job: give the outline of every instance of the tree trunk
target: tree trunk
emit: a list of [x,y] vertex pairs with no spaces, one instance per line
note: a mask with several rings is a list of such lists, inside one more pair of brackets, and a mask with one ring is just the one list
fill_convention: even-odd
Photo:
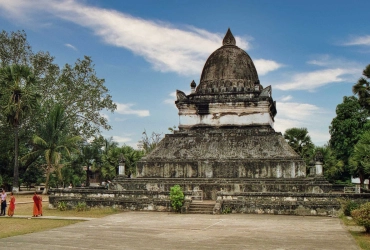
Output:
[[15,153],[14,164],[13,183],[12,192],[17,193],[19,192],[19,159],[18,161],[19,153],[19,149],[18,130],[18,126],[15,126],[14,129],[14,146],[15,148],[14,155]]
[[363,174],[359,174],[360,183],[360,187],[363,188],[364,186],[364,179],[365,179]]
[[50,172],[51,166],[48,165],[46,171],[46,176],[45,187],[43,193],[43,194],[47,194],[48,193],[49,185]]
[[86,179],[86,187],[89,187],[90,185],[89,170],[90,172],[89,168],[90,170],[89,165],[90,164],[87,164]]

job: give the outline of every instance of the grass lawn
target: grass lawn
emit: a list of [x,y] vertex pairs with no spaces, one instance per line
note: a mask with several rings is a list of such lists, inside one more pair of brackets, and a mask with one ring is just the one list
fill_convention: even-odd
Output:
[[358,225],[349,217],[342,215],[341,218],[345,225],[348,227],[349,231],[354,238],[359,247],[364,250],[370,250],[370,234],[368,234],[366,233],[364,228],[360,226],[356,226]]
[[[57,209],[48,209],[48,196],[43,195],[43,216],[52,216],[75,217],[83,217],[98,218],[117,213],[120,211],[110,208],[93,208],[88,211],[84,211],[78,212],[75,210],[60,211]],[[33,204],[32,195],[15,195],[16,200],[15,215],[27,215],[32,216],[33,208]],[[30,202],[25,204],[16,204],[21,202]]]
[[1,227],[0,228],[0,238],[4,238],[19,235],[48,230],[59,227],[65,226],[76,223],[80,221],[72,220],[58,220],[36,219],[30,219],[2,217],[0,220]]
[[[15,215],[23,215],[30,216],[30,218],[22,218],[0,217],[0,238],[2,238],[19,235],[35,232],[42,231],[64,226],[80,222],[77,220],[66,220],[44,219],[40,219],[32,218],[33,204],[32,195],[15,195],[16,200]],[[110,208],[94,208],[87,211],[78,212],[75,210],[60,211],[56,209],[48,209],[48,196],[43,195],[43,215],[46,216],[77,217],[83,217],[98,218],[117,213],[120,211]],[[29,202],[27,203],[21,203],[23,202]]]

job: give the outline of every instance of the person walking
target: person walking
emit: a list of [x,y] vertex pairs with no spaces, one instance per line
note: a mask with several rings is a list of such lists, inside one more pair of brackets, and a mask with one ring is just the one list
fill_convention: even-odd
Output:
[[8,211],[8,216],[12,217],[14,215],[15,205],[15,198],[13,194],[13,192],[11,192],[10,195],[10,201]]
[[1,198],[1,209],[0,216],[5,216],[6,209],[7,205],[6,201],[7,195],[4,189],[2,189]]
[[39,210],[40,203],[39,198],[36,192],[34,192],[33,201],[34,201],[33,212],[33,217],[37,217],[39,214],[40,208]]

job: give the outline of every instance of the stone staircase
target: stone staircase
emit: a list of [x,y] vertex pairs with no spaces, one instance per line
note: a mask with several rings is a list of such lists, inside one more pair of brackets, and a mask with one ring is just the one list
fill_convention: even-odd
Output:
[[213,214],[213,209],[216,203],[215,201],[210,201],[206,200],[208,201],[193,201],[190,205],[188,211],[188,213],[193,214]]

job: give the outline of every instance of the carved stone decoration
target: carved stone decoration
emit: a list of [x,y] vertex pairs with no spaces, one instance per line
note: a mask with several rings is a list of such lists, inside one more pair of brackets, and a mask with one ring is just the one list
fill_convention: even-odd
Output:
[[230,28],[229,28],[223,40],[223,45],[236,45],[236,41],[233,35],[230,30]]
[[271,91],[272,93],[271,85],[263,89],[260,95],[260,97],[271,97]]
[[186,94],[183,92],[179,90],[176,90],[177,101],[178,99],[179,101],[182,100],[186,100],[187,98]]

